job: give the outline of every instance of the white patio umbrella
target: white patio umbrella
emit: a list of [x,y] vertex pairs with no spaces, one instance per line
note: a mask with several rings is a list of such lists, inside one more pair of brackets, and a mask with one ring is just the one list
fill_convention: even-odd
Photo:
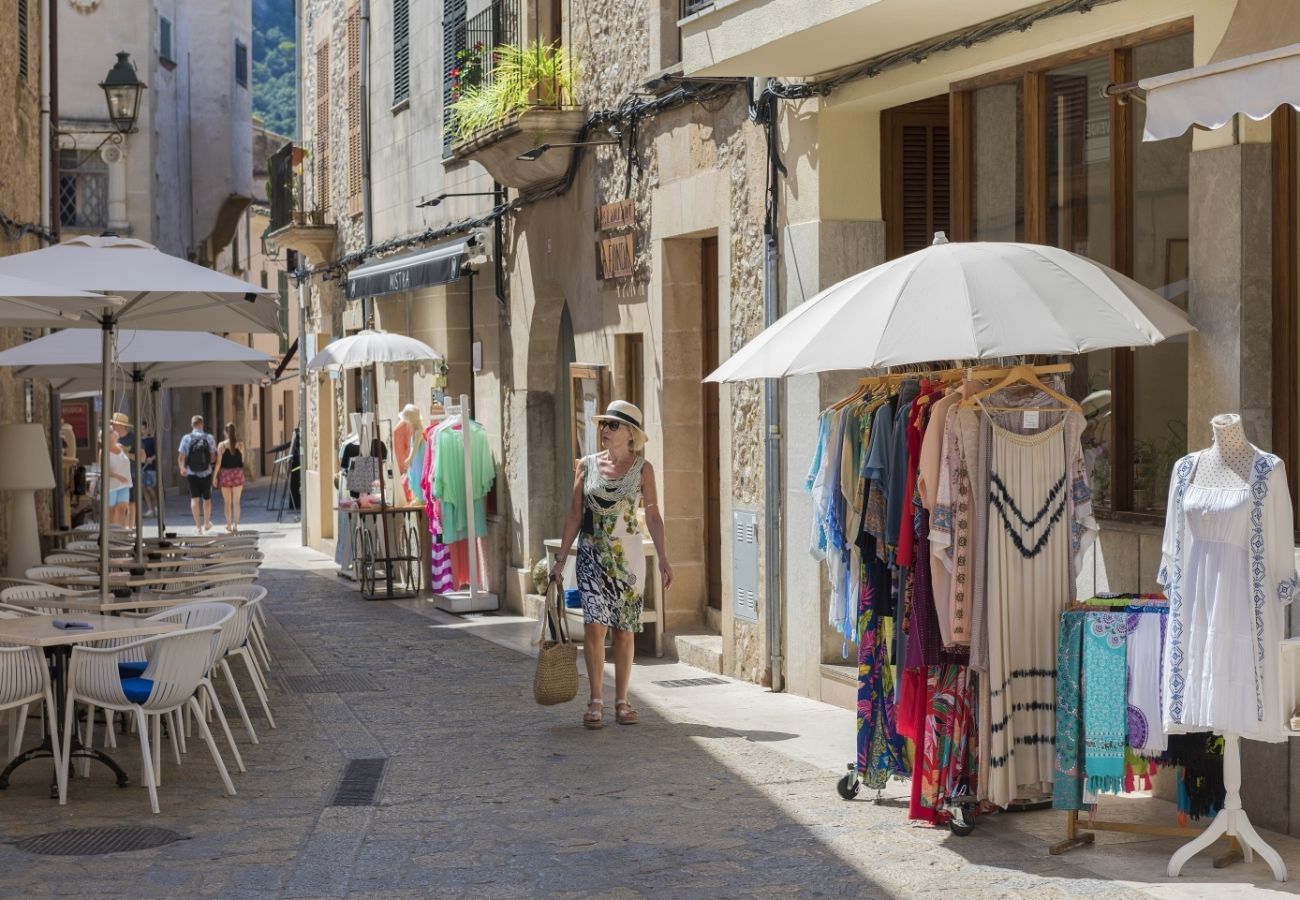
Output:
[[940,360],[963,360],[1034,354],[1077,354],[1106,348],[1148,346],[1195,330],[1184,312],[1151,290],[1105,266],[1064,250],[1036,244],[980,242],[949,243],[939,234],[934,245],[852,276],[792,310],[739,350],[704,380],[723,382],[840,370],[877,368]]
[[[0,273],[34,280],[65,289],[96,292],[122,298],[121,305],[105,305],[99,314],[102,332],[101,379],[105,411],[112,407],[111,361],[113,331],[122,325],[172,331],[191,331],[201,328],[223,332],[279,333],[279,305],[273,292],[162,252],[147,242],[111,235],[97,237],[83,236],[51,247],[0,258]],[[108,541],[101,540],[101,595],[106,596],[109,565]],[[108,415],[101,424],[101,453],[107,453],[110,425]],[[101,490],[101,524],[108,518],[108,492]],[[107,471],[106,455],[102,464]]]
[[368,329],[332,342],[318,352],[307,364],[307,369],[349,369],[381,364],[434,361],[443,359],[443,355],[426,344],[416,339],[396,333]]
[[[275,357],[207,332],[181,332],[125,329],[114,334],[114,358],[134,387],[134,404],[138,416],[143,407],[143,386],[148,381],[155,394],[154,422],[158,422],[157,391],[160,387],[186,387],[219,384],[256,383],[268,378]],[[61,395],[99,390],[102,376],[102,340],[94,331],[69,329],[51,334],[0,353],[0,367],[13,367],[15,376],[45,378]],[[137,505],[136,534],[136,562],[143,561],[142,520],[141,507]],[[142,484],[142,453],[136,453],[135,484]],[[164,532],[164,517],[160,502],[158,521],[159,537]]]
[[118,298],[109,298],[95,293],[58,286],[0,273],[0,327],[48,327],[66,328],[78,326],[88,327],[98,325],[100,313],[105,306],[120,307],[122,301]]

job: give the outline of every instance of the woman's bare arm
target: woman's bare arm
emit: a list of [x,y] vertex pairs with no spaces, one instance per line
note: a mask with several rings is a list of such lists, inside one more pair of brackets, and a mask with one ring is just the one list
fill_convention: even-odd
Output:
[[646,527],[654,544],[664,589],[670,589],[673,579],[673,574],[667,555],[664,525],[658,502],[657,485],[652,464],[645,462],[642,473],[642,493],[646,514]]

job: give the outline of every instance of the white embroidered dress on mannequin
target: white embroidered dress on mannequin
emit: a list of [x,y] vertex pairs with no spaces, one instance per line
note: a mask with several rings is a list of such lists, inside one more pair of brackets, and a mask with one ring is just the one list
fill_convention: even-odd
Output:
[[1284,636],[1284,606],[1290,602],[1297,585],[1292,529],[1292,503],[1281,459],[1254,447],[1247,441],[1238,415],[1224,415],[1213,418],[1214,446],[1185,457],[1175,465],[1171,483],[1160,576],[1171,603],[1164,655],[1162,716],[1167,733],[1211,730],[1263,741],[1282,741],[1286,736],[1279,681],[1280,643]]

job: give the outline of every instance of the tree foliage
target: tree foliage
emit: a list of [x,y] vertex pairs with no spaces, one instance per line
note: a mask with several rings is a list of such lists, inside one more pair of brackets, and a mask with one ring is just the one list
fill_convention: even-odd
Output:
[[277,133],[291,137],[296,136],[296,97],[295,88],[297,47],[295,37],[294,5],[292,0],[253,0],[253,111],[263,119],[267,128]]

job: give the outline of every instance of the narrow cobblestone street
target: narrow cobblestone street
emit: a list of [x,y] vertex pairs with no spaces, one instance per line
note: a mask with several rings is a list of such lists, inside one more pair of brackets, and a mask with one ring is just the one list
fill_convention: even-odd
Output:
[[[133,785],[119,790],[101,769],[73,781],[67,807],[46,799],[47,767],[27,764],[0,798],[0,826],[7,841],[72,827],[150,825],[174,830],[186,838],[156,849],[94,857],[48,857],[0,845],[0,893],[7,896],[193,897],[711,897],[1142,896],[1141,887],[1163,896],[1223,896],[1249,877],[1272,887],[1261,864],[1215,872],[1202,857],[1179,882],[1163,878],[1163,861],[1177,842],[1125,842],[1051,858],[1046,847],[1059,823],[1048,813],[983,821],[970,838],[908,825],[904,784],[892,785],[881,803],[840,801],[831,766],[801,759],[801,722],[814,727],[821,704],[773,695],[748,684],[667,692],[651,683],[692,672],[677,664],[640,665],[633,685],[643,724],[588,732],[579,727],[580,704],[540,709],[530,698],[531,658],[474,632],[498,627],[494,616],[461,621],[415,604],[365,603],[334,572],[333,562],[297,546],[296,527],[270,525],[262,544],[268,555],[259,581],[269,589],[270,642],[278,667],[271,680],[276,730],[252,709],[261,744],[251,746],[228,710],[249,771],[234,776],[239,795],[224,797],[214,768],[196,736],[180,769],[164,746],[161,816],[149,815],[134,735],[119,735],[116,755],[133,777]],[[374,806],[328,805],[347,759],[386,758],[386,772]],[[291,693],[297,676],[359,675],[373,679],[374,691]],[[840,748],[851,746],[851,719],[844,713]],[[771,716],[767,728],[735,725]],[[710,704],[725,711],[710,725]]]

